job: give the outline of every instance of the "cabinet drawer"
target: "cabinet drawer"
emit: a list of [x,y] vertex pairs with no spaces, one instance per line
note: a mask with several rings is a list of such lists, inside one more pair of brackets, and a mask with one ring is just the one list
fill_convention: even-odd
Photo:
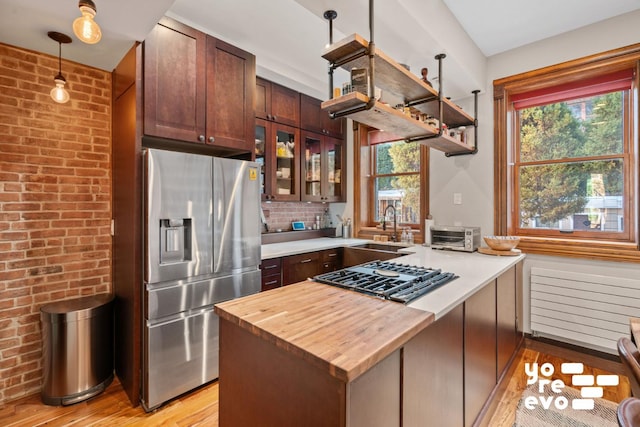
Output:
[[334,262],[323,262],[322,265],[322,269],[321,273],[326,273],[335,271],[340,269],[340,265]]
[[321,254],[321,259],[323,263],[329,262],[337,264],[340,264],[341,260],[341,248],[334,248],[336,249],[331,249],[322,251]]
[[277,288],[282,286],[282,277],[280,273],[271,275],[262,276],[261,287],[262,292],[272,289]]
[[281,258],[273,258],[271,259],[263,260],[261,263],[261,270],[263,276],[275,274],[281,272],[282,260]]
[[261,270],[262,274],[261,281],[261,291],[265,291],[276,288],[282,286],[282,258],[274,258],[272,259],[263,260],[261,264]]

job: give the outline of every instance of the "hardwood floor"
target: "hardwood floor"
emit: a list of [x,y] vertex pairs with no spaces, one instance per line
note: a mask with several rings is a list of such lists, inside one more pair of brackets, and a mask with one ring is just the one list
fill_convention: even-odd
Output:
[[525,371],[525,364],[537,362],[539,367],[546,363],[551,363],[557,371],[550,379],[560,379],[567,385],[571,384],[570,376],[559,373],[559,368],[563,362],[582,362],[585,366],[585,374],[593,375],[612,374],[620,375],[620,384],[616,387],[605,387],[603,398],[618,403],[631,395],[630,384],[623,372],[621,362],[605,359],[599,357],[536,341],[526,340],[526,344],[520,350],[515,362],[516,367],[507,387],[488,425],[492,427],[512,427],[515,420],[516,410],[522,393],[527,386],[527,375]]
[[[42,404],[39,395],[34,395],[0,406],[0,426],[4,427],[43,426],[158,426],[201,426],[214,427],[218,425],[218,383],[214,382],[195,391],[176,399],[155,412],[147,413],[139,406],[132,407],[117,378],[105,392],[95,398],[75,405],[64,407],[55,407]],[[516,365],[507,387],[489,424],[492,427],[511,427],[514,421],[516,408],[522,391],[526,386],[525,363],[538,362],[539,366],[547,361],[557,368],[563,362],[582,362],[586,365],[587,373],[599,374],[610,373],[623,375],[621,363],[543,343],[527,340],[526,346],[521,349],[515,361]],[[618,403],[630,395],[630,387],[626,377],[621,377],[620,385],[616,387],[606,387],[604,398]],[[565,383],[570,384],[570,379],[560,377]]]
[[122,387],[116,378],[104,393],[90,400],[70,406],[58,407],[43,405],[38,394],[23,398],[0,407],[0,426],[5,427],[44,426],[139,426],[201,426],[214,427],[218,425],[218,382],[214,382],[174,400],[154,412],[146,413],[140,405],[132,407]]

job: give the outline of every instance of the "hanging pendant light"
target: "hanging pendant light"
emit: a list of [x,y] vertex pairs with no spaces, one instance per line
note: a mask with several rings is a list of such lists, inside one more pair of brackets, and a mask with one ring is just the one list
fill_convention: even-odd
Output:
[[99,26],[94,19],[97,10],[93,0],[80,0],[78,6],[81,12],[82,16],[75,19],[73,23],[73,30],[75,35],[82,41],[88,44],[94,44],[100,41],[102,34]]
[[72,39],[68,36],[62,33],[51,31],[53,32],[48,32],[48,36],[55,41],[59,43],[59,70],[58,74],[54,77],[55,87],[51,90],[50,95],[52,99],[56,102],[61,103],[65,103],[69,101],[70,97],[68,92],[65,88],[66,81],[61,72],[61,43],[71,43]]

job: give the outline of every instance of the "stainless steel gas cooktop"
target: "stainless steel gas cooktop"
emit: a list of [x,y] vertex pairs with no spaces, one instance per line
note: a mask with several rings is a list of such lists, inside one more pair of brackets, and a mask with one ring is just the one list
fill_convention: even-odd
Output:
[[314,277],[315,281],[348,289],[390,300],[400,302],[405,304],[459,277],[454,274],[431,268],[412,266],[383,261],[374,261],[332,272],[322,274]]

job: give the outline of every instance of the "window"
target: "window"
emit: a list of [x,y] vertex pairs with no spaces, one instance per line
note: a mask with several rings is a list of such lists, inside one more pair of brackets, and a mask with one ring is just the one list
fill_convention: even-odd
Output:
[[[359,235],[364,237],[381,232],[378,228],[388,206],[395,206],[397,227],[410,227],[418,232],[415,236],[418,242],[423,237],[421,228],[428,211],[428,148],[418,143],[407,143],[379,130],[371,129],[359,123],[355,140],[360,142],[355,144],[354,170],[355,176],[360,178],[355,180],[355,197],[354,210],[356,226]],[[388,209],[386,219],[392,221],[392,211]]]
[[499,193],[496,197],[496,233],[521,236],[520,248],[528,252],[610,259],[639,258],[637,233],[638,227],[636,190],[638,186],[637,135],[637,62],[640,50],[638,46],[622,61],[617,51],[609,55],[603,54],[499,80],[494,82],[494,106],[497,159],[504,159],[495,163],[495,177]]
[[369,200],[373,203],[369,206],[373,221],[380,222],[387,212],[386,220],[391,220],[391,210],[385,211],[389,205],[395,208],[397,225],[418,225],[420,220],[420,145],[415,143],[406,143],[402,141],[397,141],[378,144],[371,147],[372,152],[374,169],[371,175],[371,180]]

